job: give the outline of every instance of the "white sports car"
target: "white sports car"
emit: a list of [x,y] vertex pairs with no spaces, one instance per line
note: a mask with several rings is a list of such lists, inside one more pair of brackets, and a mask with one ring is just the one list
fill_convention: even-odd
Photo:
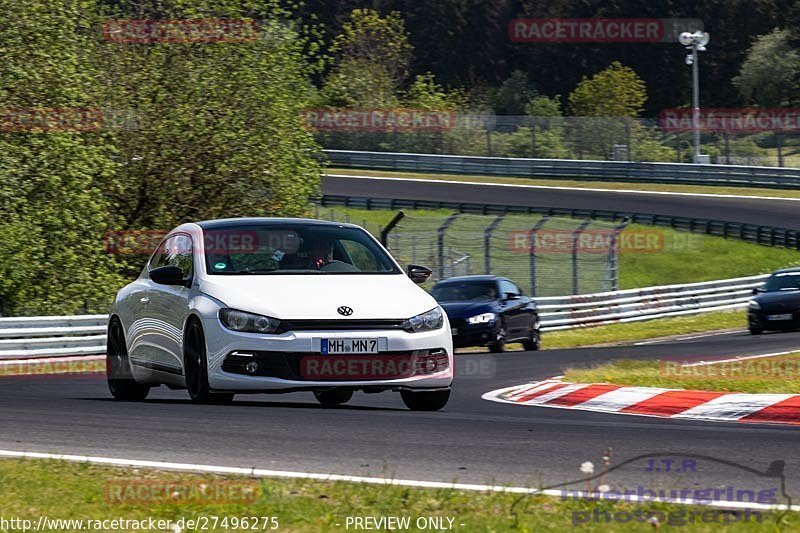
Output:
[[405,273],[375,238],[356,225],[301,219],[251,218],[186,223],[172,230],[153,253],[138,279],[118,291],[110,316],[108,331],[108,385],[113,397],[122,400],[143,400],[154,385],[187,390],[195,402],[228,402],[237,393],[262,393],[312,391],[323,406],[346,403],[357,389],[366,392],[399,391],[406,406],[413,410],[439,410],[448,402],[453,376],[453,351],[450,327],[441,308],[429,294],[415,285],[428,279],[431,270],[410,264]]

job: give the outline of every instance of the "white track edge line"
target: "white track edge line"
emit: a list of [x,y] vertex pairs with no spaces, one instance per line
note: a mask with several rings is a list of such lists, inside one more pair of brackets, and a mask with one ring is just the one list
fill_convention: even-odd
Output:
[[[235,467],[128,459],[123,459],[91,456],[0,450],[0,457],[27,459],[47,459],[121,467],[134,467],[188,472],[242,475],[256,477],[272,477],[326,481],[338,481],[371,484],[425,488],[525,494],[564,497],[564,491],[552,489],[541,490],[524,487],[441,482],[331,474],[327,474]],[[748,502],[712,501],[690,501],[668,498],[642,499],[642,503],[669,503],[683,505],[694,505],[727,509],[746,509],[784,511],[786,506]],[[578,491],[576,497],[590,497],[589,493]],[[639,502],[639,496],[629,495],[630,502]],[[794,505],[788,510],[800,512],[800,505]]]

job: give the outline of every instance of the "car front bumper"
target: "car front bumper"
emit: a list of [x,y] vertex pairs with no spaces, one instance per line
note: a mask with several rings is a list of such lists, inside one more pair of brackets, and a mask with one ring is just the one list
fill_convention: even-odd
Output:
[[[445,327],[432,332],[412,333],[400,330],[301,331],[270,335],[235,332],[227,329],[217,319],[205,319],[203,323],[206,336],[209,386],[217,391],[262,392],[284,392],[294,390],[314,390],[341,387],[371,391],[408,389],[434,390],[449,388],[453,380],[453,346],[449,328]],[[322,338],[379,338],[379,353],[370,355],[321,355],[320,348]],[[408,372],[391,373],[391,369],[408,370],[408,365],[429,363],[434,357],[437,363],[427,368],[426,373]],[[247,375],[239,366],[248,360],[258,361],[261,365],[258,372],[272,375]],[[317,374],[305,372],[301,368],[323,369]],[[366,360],[375,361],[371,366]]]
[[[786,313],[786,311],[765,311],[761,310],[755,311],[751,309],[748,312],[748,321],[750,328],[779,331],[784,330],[791,330],[800,329],[800,312]],[[791,314],[793,318],[786,320],[769,320],[768,317],[781,314]]]
[[494,321],[489,323],[471,325],[462,319],[451,321],[453,336],[453,345],[458,348],[476,346],[484,346],[492,342],[496,339],[499,326],[498,322]]

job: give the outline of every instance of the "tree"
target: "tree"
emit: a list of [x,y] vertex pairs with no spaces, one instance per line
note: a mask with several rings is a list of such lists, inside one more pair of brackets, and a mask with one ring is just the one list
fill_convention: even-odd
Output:
[[527,75],[520,70],[515,70],[500,86],[491,96],[493,110],[499,115],[521,115],[525,113],[525,107],[538,92],[529,81]]
[[322,104],[336,107],[389,107],[396,104],[396,94],[408,75],[412,48],[408,41],[402,17],[395,11],[382,18],[377,11],[369,9],[354,9],[349,20],[343,24],[341,33],[335,37],[330,49],[333,58],[333,67],[324,84],[321,94]]
[[[307,213],[309,196],[317,194],[320,177],[317,146],[298,118],[312,93],[307,39],[293,26],[291,15],[271,0],[256,3],[233,0],[197,0],[189,5],[181,0],[121,1],[106,5],[94,1],[58,3],[42,1],[19,2],[0,0],[6,23],[0,26],[3,60],[0,66],[0,109],[102,109],[102,120],[90,131],[0,130],[0,223],[0,311],[7,313],[63,314],[81,312],[86,301],[93,312],[104,312],[125,277],[140,272],[145,257],[119,258],[104,253],[104,235],[110,231],[166,229],[184,221],[225,216],[272,215],[298,216]],[[107,19],[233,19],[251,17],[263,20],[258,37],[245,42],[128,44],[106,41],[101,30]],[[133,117],[129,124],[114,124],[106,119],[120,113]]]
[[637,117],[642,110],[647,98],[647,92],[645,84],[633,70],[615,61],[608,67],[591,78],[584,76],[582,81],[569,96],[570,109],[574,115],[590,117]]
[[[100,180],[113,173],[112,147],[91,134],[55,128],[6,127],[0,134],[0,257],[0,314],[79,313],[87,302],[92,307],[110,304],[108,287],[119,286],[120,278],[114,275],[111,259],[103,253],[103,235],[107,226],[105,201],[97,185]],[[78,3],[21,2],[0,1],[4,19],[0,29],[3,57],[0,67],[0,107],[5,115],[11,109],[63,110],[97,107],[98,73],[87,66],[87,57],[96,51],[92,40],[85,36],[91,31],[91,13]],[[94,127],[98,122],[78,122],[81,127]]]
[[797,102],[800,95],[800,51],[792,43],[792,35],[789,30],[775,30],[771,33],[759,36],[750,48],[737,76],[731,80],[745,100],[766,107],[792,106]]

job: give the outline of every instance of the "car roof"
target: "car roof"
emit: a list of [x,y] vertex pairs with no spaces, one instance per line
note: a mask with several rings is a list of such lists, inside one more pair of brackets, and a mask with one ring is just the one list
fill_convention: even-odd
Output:
[[467,276],[461,276],[453,277],[442,280],[437,283],[437,285],[442,284],[454,283],[459,282],[473,282],[471,281],[480,282],[504,280],[508,278],[505,278],[493,275],[469,275]]
[[357,227],[356,225],[347,223],[335,222],[304,218],[259,217],[245,217],[243,218],[233,218],[209,220],[196,222],[203,230],[231,228],[254,225],[270,225],[293,224],[321,226],[342,227]]

